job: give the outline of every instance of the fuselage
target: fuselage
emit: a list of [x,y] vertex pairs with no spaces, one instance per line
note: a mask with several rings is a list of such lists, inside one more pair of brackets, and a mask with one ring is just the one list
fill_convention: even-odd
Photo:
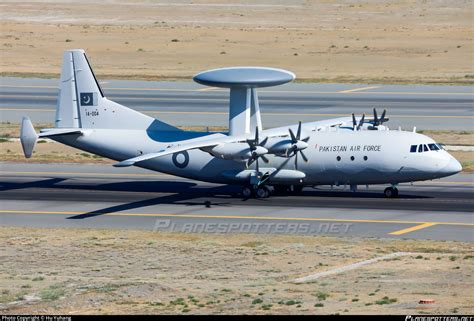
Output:
[[[376,131],[368,130],[356,131],[331,127],[321,130],[309,124],[304,125],[308,139],[308,147],[304,150],[309,162],[298,159],[297,170],[305,174],[305,178],[296,183],[303,185],[382,184],[408,182],[434,179],[452,175],[462,170],[462,166],[446,151],[433,146],[439,146],[431,138],[415,132],[383,130]],[[191,140],[207,139],[212,136],[226,138],[225,134],[218,133],[178,132],[153,132],[142,130],[104,129],[89,129],[85,135],[71,137],[63,136],[54,139],[69,145],[99,155],[119,161],[143,154],[155,152]],[[246,183],[228,174],[256,169],[253,163],[247,170],[245,162],[221,159],[199,149],[190,150],[141,162],[137,166],[164,173],[208,182],[244,184]],[[266,169],[295,170],[295,157],[281,157],[268,154],[269,163],[260,162],[260,171],[264,172]],[[261,136],[280,134],[286,135],[288,126],[261,132]],[[417,147],[414,153],[412,145]]]

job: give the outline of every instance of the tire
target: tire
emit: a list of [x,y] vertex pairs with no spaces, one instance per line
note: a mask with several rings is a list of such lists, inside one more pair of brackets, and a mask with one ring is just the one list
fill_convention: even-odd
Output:
[[386,198],[393,198],[397,196],[398,194],[398,190],[392,187],[389,187],[384,190],[384,194]]
[[256,197],[259,198],[267,198],[269,195],[269,190],[265,187],[259,187],[258,189],[257,187],[256,193]]
[[247,186],[242,189],[242,195],[244,198],[248,198],[252,197],[253,191],[251,187],[250,187]]

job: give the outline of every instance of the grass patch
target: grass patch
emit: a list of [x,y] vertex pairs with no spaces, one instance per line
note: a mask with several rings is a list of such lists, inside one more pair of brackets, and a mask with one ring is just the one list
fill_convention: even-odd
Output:
[[263,300],[259,298],[255,299],[252,301],[252,303],[253,305],[263,303]]
[[65,290],[62,284],[54,284],[49,287],[45,289],[43,289],[40,293],[41,300],[52,301],[56,300],[65,295]]
[[314,295],[319,301],[323,301],[327,299],[328,296],[329,298],[329,294],[322,292],[318,292],[315,294]]
[[381,299],[382,300],[377,300],[375,303],[378,305],[383,305],[390,304],[394,303],[398,301],[396,298],[390,298],[387,296],[386,296]]

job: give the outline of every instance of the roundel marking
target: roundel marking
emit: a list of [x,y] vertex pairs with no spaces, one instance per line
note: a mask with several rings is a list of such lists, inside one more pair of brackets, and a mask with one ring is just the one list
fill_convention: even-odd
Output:
[[174,153],[172,157],[173,164],[177,167],[180,168],[184,168],[188,166],[189,162],[189,153],[186,151],[181,151],[183,152]]

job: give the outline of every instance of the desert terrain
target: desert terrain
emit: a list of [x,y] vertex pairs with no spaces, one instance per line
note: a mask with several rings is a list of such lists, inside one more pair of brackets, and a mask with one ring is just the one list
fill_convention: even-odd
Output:
[[[72,314],[96,313],[101,314],[125,313],[138,314],[158,313],[165,314],[179,313],[188,314],[266,314],[339,314],[362,313],[409,314],[471,314],[474,301],[472,287],[473,264],[472,243],[351,238],[337,238],[326,236],[250,235],[196,234],[115,230],[6,228],[0,227],[0,250],[2,254],[0,269],[0,313],[13,314],[49,313]],[[369,264],[348,272],[321,278],[313,282],[299,284],[292,282],[297,278],[396,252],[410,252],[405,255]],[[434,304],[419,304],[419,300],[435,300]]]
[[93,1],[3,1],[0,5],[0,36],[2,43],[0,50],[0,75],[57,77],[60,71],[62,51],[78,47],[85,49],[99,78],[154,79],[188,79],[197,72],[218,67],[238,65],[260,65],[284,68],[295,72],[299,81],[331,82],[472,84],[474,80],[472,2],[467,0],[443,1],[370,1],[366,2],[344,1],[245,1],[237,3],[215,0],[161,2],[138,0],[123,2],[114,0],[97,3]]

